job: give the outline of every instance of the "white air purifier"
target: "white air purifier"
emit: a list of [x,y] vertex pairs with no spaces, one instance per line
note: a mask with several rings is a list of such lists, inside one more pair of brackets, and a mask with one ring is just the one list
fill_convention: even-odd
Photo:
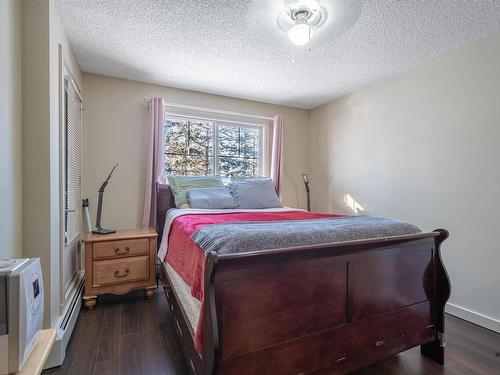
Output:
[[19,371],[24,365],[35,345],[37,337],[42,327],[44,304],[44,292],[41,268],[39,258],[31,259],[18,259],[7,261],[0,261],[0,375],[9,374]]

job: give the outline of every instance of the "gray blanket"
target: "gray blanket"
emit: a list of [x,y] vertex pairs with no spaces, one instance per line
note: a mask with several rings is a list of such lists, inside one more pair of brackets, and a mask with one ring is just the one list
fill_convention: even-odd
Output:
[[202,227],[193,234],[191,239],[207,253],[226,254],[241,253],[259,250],[265,250],[299,246],[308,246],[347,241],[385,237],[420,233],[421,231],[417,226],[396,220],[378,217],[366,216],[354,216],[338,218],[261,222],[244,222],[213,224]]

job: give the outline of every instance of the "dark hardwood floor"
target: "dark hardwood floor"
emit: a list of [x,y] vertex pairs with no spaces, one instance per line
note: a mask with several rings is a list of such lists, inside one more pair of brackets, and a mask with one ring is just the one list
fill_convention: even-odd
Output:
[[[162,290],[158,289],[153,300],[145,300],[142,292],[132,293],[124,297],[108,296],[101,297],[95,310],[91,311],[82,310],[67,350],[65,362],[61,367],[44,371],[44,374],[59,374],[80,375],[137,374],[148,375],[167,374],[171,375],[188,374],[176,333],[174,322]],[[412,349],[354,373],[358,375],[406,374],[411,375],[435,374],[446,375],[451,374],[462,375],[500,375],[500,335],[448,315],[446,319],[447,339],[445,366],[440,366],[420,355],[419,348]]]

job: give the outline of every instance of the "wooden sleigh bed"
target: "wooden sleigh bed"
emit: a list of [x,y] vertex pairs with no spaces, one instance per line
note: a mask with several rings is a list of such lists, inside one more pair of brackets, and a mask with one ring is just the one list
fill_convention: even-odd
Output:
[[[206,257],[204,281],[205,295],[203,303],[203,351],[201,355],[194,349],[194,332],[188,321],[187,313],[163,264],[160,268],[161,280],[171,309],[175,317],[183,350],[191,372],[197,374],[341,374],[358,369],[413,347],[420,345],[422,354],[441,364],[444,362],[444,307],[450,293],[450,283],[440,256],[440,245],[448,236],[447,230],[439,229],[429,233],[346,242],[310,247],[298,247],[239,254],[220,255],[210,254]],[[167,185],[159,185],[157,194],[158,218],[157,230],[161,239],[167,210],[175,206],[170,189]]]

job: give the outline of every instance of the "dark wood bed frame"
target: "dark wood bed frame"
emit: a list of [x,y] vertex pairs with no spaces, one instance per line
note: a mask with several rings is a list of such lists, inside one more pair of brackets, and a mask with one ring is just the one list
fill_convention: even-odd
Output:
[[[416,346],[421,345],[421,354],[441,364],[444,364],[444,308],[450,293],[449,279],[440,256],[440,245],[448,236],[447,230],[439,229],[429,233],[329,244],[320,246],[288,248],[268,251],[218,256],[210,253],[206,258],[205,281],[203,352],[201,356],[195,351],[193,341],[194,333],[163,266],[160,273],[165,293],[176,320],[184,353],[193,374],[321,374],[344,373],[355,370]],[[168,185],[158,185],[158,231],[160,240],[167,210],[175,205]]]

